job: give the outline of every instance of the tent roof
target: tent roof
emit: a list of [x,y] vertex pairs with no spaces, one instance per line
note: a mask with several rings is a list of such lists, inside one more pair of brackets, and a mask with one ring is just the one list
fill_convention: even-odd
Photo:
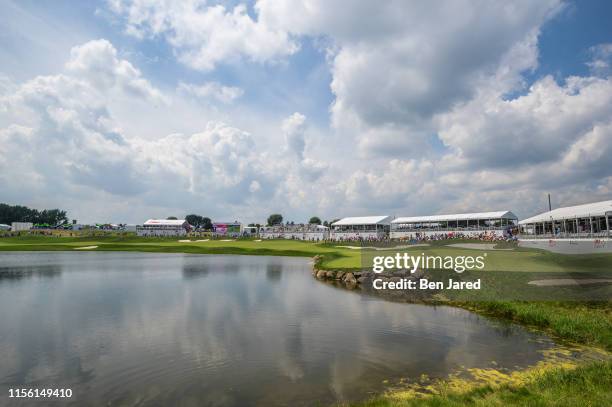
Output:
[[580,205],[564,207],[545,212],[535,216],[520,221],[519,224],[525,224],[542,222],[546,221],[567,219],[582,218],[592,216],[605,216],[605,212],[612,212],[612,200],[604,201]]
[[181,226],[185,224],[187,220],[181,219],[183,220],[179,220],[157,219],[149,219],[143,224],[146,225],[154,225],[175,226]]
[[391,222],[395,224],[402,223],[413,223],[436,222],[463,220],[492,219],[506,218],[507,219],[518,219],[517,216],[510,211],[496,211],[494,212],[469,213],[436,215],[407,217],[399,217]]
[[354,217],[349,217],[343,218],[336,222],[332,223],[332,226],[353,225],[363,225],[386,224],[390,224],[390,216],[382,215],[380,216],[376,216]]

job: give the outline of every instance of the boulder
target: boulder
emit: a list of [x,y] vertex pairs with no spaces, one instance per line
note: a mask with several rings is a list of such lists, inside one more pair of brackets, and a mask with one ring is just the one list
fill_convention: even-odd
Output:
[[336,271],[335,279],[340,280],[342,279],[345,274],[345,272],[340,270]]
[[319,279],[325,279],[327,274],[327,272],[323,270],[319,270],[316,275],[316,278]]
[[354,285],[358,282],[353,274],[354,273],[349,272],[344,275],[342,280],[345,284],[349,285],[350,284]]

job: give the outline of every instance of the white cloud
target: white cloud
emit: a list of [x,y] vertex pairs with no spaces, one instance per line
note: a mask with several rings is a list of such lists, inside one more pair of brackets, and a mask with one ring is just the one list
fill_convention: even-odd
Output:
[[591,47],[590,51],[593,57],[587,64],[591,71],[594,75],[603,76],[609,75],[612,71],[612,43],[604,43],[606,44],[601,44]]
[[538,2],[480,3],[454,0],[433,5],[418,1],[381,3],[344,1],[330,3],[318,0],[305,3],[295,0],[259,0],[256,6],[262,23],[294,34],[321,35],[331,38],[337,50],[331,61],[332,76],[331,89],[336,97],[332,107],[332,122],[336,130],[350,137],[358,134],[362,153],[369,155],[392,150],[414,155],[421,154],[425,139],[435,131],[430,120],[437,114],[445,112],[456,104],[471,99],[483,82],[508,87],[520,79],[520,72],[537,65],[537,35],[540,26],[560,9],[558,0]]
[[139,198],[141,204],[149,200],[151,205],[171,208],[205,202],[222,202],[228,205],[243,205],[250,199],[272,197],[280,177],[257,150],[253,137],[248,133],[219,122],[210,122],[203,131],[188,135],[174,134],[155,140],[137,135],[125,135],[109,110],[109,102],[116,97],[139,100],[143,97],[164,98],[128,61],[117,59],[115,48],[105,40],[98,40],[74,48],[65,73],[38,77],[19,85],[6,86],[7,92],[0,97],[0,161],[3,170],[0,176],[6,196],[20,201],[32,199],[33,194],[59,195],[65,200],[104,195],[110,201]]
[[220,63],[231,61],[238,61],[243,58],[260,63],[277,60],[296,52],[299,47],[285,31],[271,29],[250,16],[245,5],[238,5],[229,10],[221,4],[209,5],[203,0],[193,0],[180,2],[159,0],[144,1],[124,0],[110,0],[109,7],[112,12],[124,18],[127,32],[137,37],[149,37],[164,36],[176,50],[180,60],[192,68],[205,71],[213,69]]
[[191,95],[206,101],[214,100],[225,104],[229,104],[241,97],[244,93],[243,89],[238,87],[224,86],[217,82],[209,82],[199,85],[180,82],[177,88],[178,91]]
[[440,138],[463,158],[467,160],[473,168],[484,167],[519,167],[523,165],[535,165],[542,162],[558,161],[570,146],[601,123],[609,123],[612,116],[612,81],[608,79],[571,77],[566,79],[565,86],[559,86],[552,77],[545,77],[532,85],[527,94],[512,100],[504,100],[501,96],[476,98],[468,103],[455,108],[452,112],[440,116]]
[[83,45],[72,47],[70,59],[66,65],[69,72],[74,76],[85,79],[90,84],[101,90],[118,87],[127,92],[131,92],[135,95],[152,101],[161,100],[161,93],[142,77],[141,72],[125,59],[119,59],[116,50],[110,42],[104,39],[87,42]]

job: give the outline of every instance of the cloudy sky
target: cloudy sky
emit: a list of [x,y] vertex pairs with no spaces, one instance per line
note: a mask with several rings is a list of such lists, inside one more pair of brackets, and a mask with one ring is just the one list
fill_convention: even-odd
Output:
[[95,2],[0,1],[0,202],[43,208],[60,207],[82,222],[141,222],[150,217],[182,216],[193,212],[221,220],[263,221],[271,212],[281,212],[287,220],[301,222],[316,214],[324,219],[371,214],[414,215],[464,211],[512,210],[523,218],[546,209],[549,191],[555,206],[612,198],[612,5],[606,1],[575,2],[554,0],[526,1],[414,1],[286,0],[228,1],[114,0]]

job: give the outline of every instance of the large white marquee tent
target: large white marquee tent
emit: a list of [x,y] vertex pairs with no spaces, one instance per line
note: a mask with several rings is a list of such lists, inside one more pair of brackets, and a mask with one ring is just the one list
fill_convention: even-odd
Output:
[[394,219],[391,223],[390,238],[406,238],[439,234],[460,233],[470,235],[474,235],[483,233],[487,233],[501,236],[509,229],[513,228],[517,225],[518,219],[516,215],[509,210],[501,211],[434,215],[407,217],[401,217]]
[[344,218],[332,223],[330,237],[333,240],[358,240],[381,239],[385,238],[389,231],[391,221],[391,217],[386,215],[380,215],[378,216],[350,217]]
[[580,205],[558,208],[520,221],[521,235],[548,237],[554,236],[563,237],[607,237],[611,235],[610,230],[612,226],[612,200],[604,201]]

